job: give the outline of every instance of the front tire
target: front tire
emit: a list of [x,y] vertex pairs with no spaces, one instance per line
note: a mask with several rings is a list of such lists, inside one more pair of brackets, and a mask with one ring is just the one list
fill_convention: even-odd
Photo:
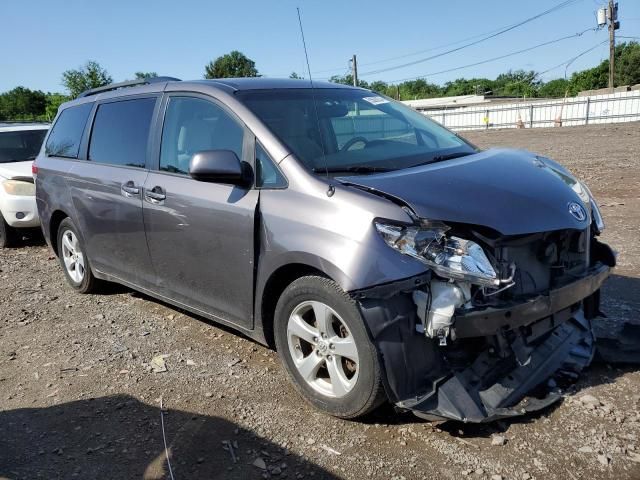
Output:
[[284,366],[294,386],[303,398],[320,410],[340,418],[354,418],[364,416],[379,406],[385,399],[382,383],[382,372],[377,352],[370,339],[355,301],[334,282],[329,279],[317,276],[308,276],[297,279],[285,289],[276,306],[274,329],[276,346]]
[[18,237],[17,233],[14,228],[10,227],[6,222],[4,218],[0,212],[0,248],[9,248],[15,246],[17,241]]
[[83,242],[73,221],[69,218],[65,218],[60,224],[57,237],[58,257],[66,278],[70,286],[79,293],[90,293],[96,290],[99,281],[93,275]]

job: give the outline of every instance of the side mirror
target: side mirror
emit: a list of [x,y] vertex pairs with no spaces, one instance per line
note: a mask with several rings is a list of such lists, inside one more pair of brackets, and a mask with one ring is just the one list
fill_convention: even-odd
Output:
[[206,182],[223,183],[236,185],[247,184],[247,178],[246,171],[235,153],[229,150],[206,150],[195,153],[191,159],[189,167],[189,175],[196,180]]

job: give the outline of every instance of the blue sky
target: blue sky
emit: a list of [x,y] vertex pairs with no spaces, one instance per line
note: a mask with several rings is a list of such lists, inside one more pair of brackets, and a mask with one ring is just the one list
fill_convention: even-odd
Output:
[[[133,78],[135,71],[152,71],[185,79],[202,78],[206,62],[233,49],[240,50],[254,60],[260,73],[270,76],[288,76],[293,70],[307,76],[295,7],[301,8],[312,71],[316,79],[347,72],[349,57],[357,53],[360,72],[401,64],[438,53],[442,49],[371,65],[366,64],[450,44],[518,22],[558,4],[562,0],[450,0],[443,2],[416,0],[397,2],[371,0],[366,2],[342,0],[248,0],[235,2],[210,0],[109,0],[105,1],[57,0],[5,1],[0,5],[0,19],[4,47],[0,56],[0,92],[19,85],[46,91],[64,91],[60,83],[62,71],[80,66],[89,59],[96,60],[118,81]],[[391,81],[428,74],[497,56],[594,27],[596,10],[605,0],[577,0],[571,5],[489,41],[424,63],[375,75],[361,75],[362,79]],[[529,69],[544,71],[607,39],[606,29],[491,63],[450,73],[426,77],[429,82],[440,83],[460,77],[493,77],[509,69]],[[640,0],[619,0],[621,27],[617,34],[640,37]],[[568,73],[592,66],[608,55],[608,46],[603,44],[572,64]],[[563,66],[544,75],[545,80],[565,75]]]

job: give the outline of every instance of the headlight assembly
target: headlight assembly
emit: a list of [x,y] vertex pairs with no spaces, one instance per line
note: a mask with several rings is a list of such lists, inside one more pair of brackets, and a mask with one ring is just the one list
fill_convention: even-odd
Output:
[[35,185],[29,182],[18,180],[6,180],[1,183],[6,193],[11,195],[18,196],[35,196]]
[[492,287],[497,287],[502,283],[481,247],[476,242],[445,234],[450,228],[441,222],[427,222],[419,226],[400,226],[376,220],[375,225],[377,230],[388,245],[402,253],[417,259],[428,265],[436,273],[442,277],[466,281],[475,284]]
[[596,201],[592,193],[588,187],[584,183],[580,182],[583,188],[587,193],[589,198],[591,210],[591,216],[597,230],[599,234],[605,229],[605,225],[600,211]]

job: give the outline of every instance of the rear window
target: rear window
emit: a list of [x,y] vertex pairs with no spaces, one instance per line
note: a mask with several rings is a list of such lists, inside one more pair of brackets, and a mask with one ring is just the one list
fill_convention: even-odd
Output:
[[82,137],[88,116],[93,106],[93,103],[86,103],[81,105],[69,107],[62,111],[57,120],[53,126],[45,147],[45,152],[47,156],[56,156],[70,158],[77,158]]
[[42,144],[45,135],[48,130],[41,129],[39,130],[24,130],[18,131],[0,132],[0,163],[7,163],[34,160],[38,153]]
[[156,98],[142,98],[101,104],[98,108],[95,117],[89,148],[89,160],[98,162],[124,166],[145,167],[148,139]]

